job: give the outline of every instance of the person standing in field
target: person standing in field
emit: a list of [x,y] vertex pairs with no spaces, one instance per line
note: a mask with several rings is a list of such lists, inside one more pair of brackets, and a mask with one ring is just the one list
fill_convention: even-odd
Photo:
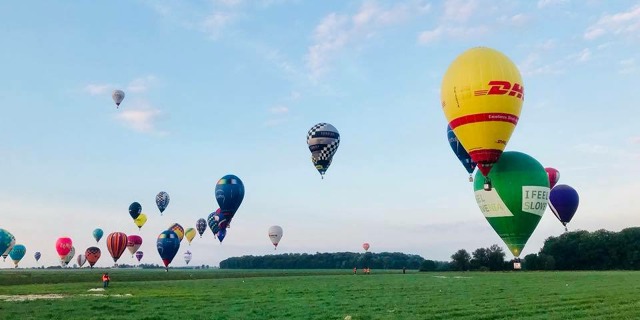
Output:
[[354,267],[353,270],[353,274],[356,275],[357,273],[357,267]]
[[406,275],[406,267],[403,267],[402,271],[404,275],[405,273]]
[[102,275],[103,287],[103,288],[107,288],[109,284],[110,278],[108,274],[109,273],[105,273]]

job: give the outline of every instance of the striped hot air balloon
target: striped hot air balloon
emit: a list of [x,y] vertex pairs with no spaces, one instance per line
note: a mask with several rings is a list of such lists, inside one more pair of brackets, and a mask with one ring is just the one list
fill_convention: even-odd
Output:
[[115,263],[117,263],[117,261],[120,257],[126,248],[127,244],[127,234],[120,232],[112,232],[107,237],[107,248]]

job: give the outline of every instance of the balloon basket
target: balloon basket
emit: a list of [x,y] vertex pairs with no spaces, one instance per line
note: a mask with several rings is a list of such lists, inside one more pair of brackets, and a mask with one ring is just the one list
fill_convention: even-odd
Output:
[[469,182],[473,182],[473,178],[470,174],[469,177]]
[[484,190],[487,191],[491,191],[492,189],[492,184],[490,179],[489,178],[485,178],[484,186]]

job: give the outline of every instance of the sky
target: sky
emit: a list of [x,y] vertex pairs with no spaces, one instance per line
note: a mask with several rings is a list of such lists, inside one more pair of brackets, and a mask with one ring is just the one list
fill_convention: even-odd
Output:
[[[0,3],[1,74],[0,83],[0,225],[28,248],[20,267],[37,266],[32,254],[42,252],[39,265],[57,265],[56,238],[70,236],[78,254],[94,244],[92,229],[104,229],[99,266],[113,265],[104,241],[107,234],[116,231],[143,236],[143,262],[162,264],[155,246],[157,235],[175,221],[187,229],[218,207],[213,193],[218,178],[233,173],[243,180],[247,192],[222,245],[208,231],[189,246],[185,240],[171,266],[184,266],[183,251],[193,252],[192,265],[214,265],[231,256],[348,251],[362,252],[362,242],[370,242],[372,252],[397,251],[445,261],[456,251],[504,244],[479,211],[468,175],[451,150],[446,137],[446,121],[440,105],[440,84],[448,65],[469,47],[487,46],[505,53],[518,67],[524,80],[525,98],[519,122],[505,150],[523,152],[560,171],[560,183],[573,186],[580,194],[580,205],[569,230],[618,230],[639,225],[640,132],[638,128],[640,92],[640,1],[497,0],[407,1],[171,0],[6,2]],[[331,123],[339,130],[342,142],[323,181],[311,162],[305,136],[309,128],[319,122]],[[548,209],[521,255],[538,252],[546,238],[563,234],[564,228]],[[150,220],[139,232],[127,212],[130,202],[139,201]],[[266,233],[271,225],[281,225],[285,233],[276,252]],[[155,205],[155,194],[167,191],[172,200],[162,216]],[[112,89],[123,89],[127,95],[119,109],[110,98]],[[118,263],[134,263],[126,250]],[[13,267],[8,258],[0,268]]]

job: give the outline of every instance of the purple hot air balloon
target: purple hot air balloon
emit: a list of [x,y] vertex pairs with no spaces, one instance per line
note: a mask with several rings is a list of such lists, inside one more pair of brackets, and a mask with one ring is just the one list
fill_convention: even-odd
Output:
[[138,261],[139,263],[140,261],[143,257],[144,253],[141,251],[137,251],[135,254],[135,256]]
[[579,196],[576,190],[567,185],[559,184],[552,189],[549,196],[549,205],[552,211],[558,219],[565,227],[565,231],[568,230],[566,226],[571,220],[577,210],[579,203]]

